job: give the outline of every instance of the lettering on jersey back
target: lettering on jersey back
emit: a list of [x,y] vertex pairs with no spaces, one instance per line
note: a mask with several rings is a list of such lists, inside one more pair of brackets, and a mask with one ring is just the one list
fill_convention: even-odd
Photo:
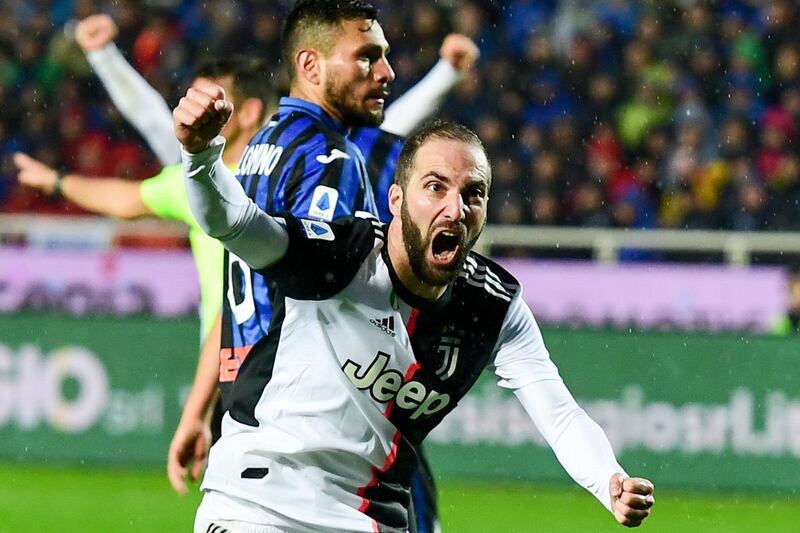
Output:
[[252,174],[270,175],[277,165],[283,152],[283,147],[266,143],[248,146],[241,158],[237,174],[241,176]]
[[406,381],[402,373],[393,369],[385,369],[391,356],[382,352],[378,352],[375,358],[366,369],[357,363],[349,359],[343,364],[342,369],[345,374],[359,390],[369,390],[371,397],[378,402],[384,403],[394,400],[397,408],[412,411],[408,418],[415,420],[421,417],[429,417],[447,407],[450,402],[450,395],[445,393],[439,393],[432,388],[428,389],[424,383],[413,379]]
[[226,348],[222,348],[220,352],[219,382],[234,382],[241,366],[244,362],[252,349],[252,346],[241,346],[243,347]]

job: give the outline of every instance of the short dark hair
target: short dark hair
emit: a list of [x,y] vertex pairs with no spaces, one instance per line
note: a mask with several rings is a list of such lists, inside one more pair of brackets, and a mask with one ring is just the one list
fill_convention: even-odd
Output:
[[[194,78],[202,77],[207,78],[220,78],[230,76],[233,82],[233,94],[229,96],[236,105],[249,98],[256,98],[262,101],[264,109],[261,114],[265,115],[269,108],[274,107],[278,98],[273,79],[273,72],[264,61],[258,58],[245,56],[235,56],[230,58],[218,58],[205,61],[196,68]],[[261,116],[258,120],[262,121],[265,117]]]
[[[418,151],[428,140],[436,139],[460,141],[480,148],[486,156],[488,164],[489,159],[484,146],[477,134],[469,128],[459,123],[434,119],[423,124],[407,139],[398,158],[394,178],[394,182],[404,190],[408,183],[415,156]],[[488,168],[488,181],[491,185],[491,164]]]
[[282,31],[282,56],[288,70],[290,78],[294,80],[296,73],[294,66],[294,53],[305,39],[311,38],[315,40],[315,46],[324,50],[331,44],[326,41],[327,37],[326,32],[341,22],[347,20],[378,20],[378,10],[369,0],[299,0],[288,15],[285,21]]

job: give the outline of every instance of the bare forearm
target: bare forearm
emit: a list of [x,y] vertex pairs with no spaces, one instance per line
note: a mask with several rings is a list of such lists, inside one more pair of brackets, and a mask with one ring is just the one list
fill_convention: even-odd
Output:
[[124,219],[135,218],[152,214],[149,208],[141,201],[138,182],[113,177],[101,178],[92,178],[75,174],[68,174],[63,177],[61,184],[61,194],[67,199],[88,211]]
[[199,420],[204,419],[215,398],[218,389],[219,369],[219,353],[221,342],[221,317],[219,314],[209,334],[205,340],[199,357],[197,369],[192,387],[183,409],[182,420]]

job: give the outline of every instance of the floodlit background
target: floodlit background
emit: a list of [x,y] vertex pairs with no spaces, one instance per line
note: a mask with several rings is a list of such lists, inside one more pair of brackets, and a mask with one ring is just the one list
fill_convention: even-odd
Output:
[[[653,479],[658,503],[645,531],[797,531],[800,523],[800,275],[800,131],[800,10],[793,1],[472,0],[408,0],[402,3],[378,0],[397,78],[392,95],[401,95],[436,62],[441,39],[451,30],[466,34],[481,46],[480,63],[441,105],[440,116],[460,121],[477,130],[490,152],[494,173],[489,225],[480,246],[523,281],[526,299],[540,322],[553,358],[578,401],[605,429],[628,473]],[[18,185],[10,155],[21,150],[54,167],[89,175],[142,179],[158,172],[158,160],[117,112],[72,39],[75,22],[98,11],[112,15],[121,30],[115,44],[173,107],[200,58],[245,52],[273,62],[279,80],[279,29],[288,2],[165,0],[1,0],[0,5],[0,509],[0,531],[189,531],[199,492],[182,498],[171,491],[164,470],[166,450],[193,374],[198,345],[197,282],[183,227],[159,221],[125,223],[99,218]],[[619,531],[599,504],[569,481],[518,403],[486,377],[429,439],[428,448],[440,488],[444,531]]]

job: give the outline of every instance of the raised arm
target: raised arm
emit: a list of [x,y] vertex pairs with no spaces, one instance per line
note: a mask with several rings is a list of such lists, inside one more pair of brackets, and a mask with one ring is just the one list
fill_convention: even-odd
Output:
[[169,107],[163,98],[125,59],[113,41],[117,34],[117,27],[109,15],[97,14],[86,18],[77,25],[75,39],[86,55],[88,61],[108,92],[111,99],[124,118],[136,128],[146,141],[163,165],[171,165],[181,162],[180,147],[174,135],[172,118]]
[[15,153],[13,159],[18,171],[18,181],[22,184],[39,190],[48,195],[60,195],[88,211],[124,219],[129,219],[152,215],[152,211],[143,203],[139,193],[140,183],[116,177],[99,178],[89,177],[71,173],[63,174],[35,159],[23,153]]
[[440,50],[440,60],[423,79],[396,100],[386,111],[384,122],[379,126],[382,130],[401,136],[407,136],[418,126],[435,112],[448,92],[458,83],[479,58],[479,49],[469,37],[458,34],[450,34],[444,40]]
[[207,80],[198,79],[173,112],[175,133],[183,148],[184,171],[187,194],[192,213],[200,226],[208,235],[217,239],[231,252],[243,260],[253,269],[265,268],[277,262],[285,255],[288,245],[288,236],[286,230],[278,221],[261,210],[250,200],[230,170],[224,165],[221,156],[225,141],[219,134],[233,111],[233,104],[226,100],[223,88]]
[[517,294],[506,317],[494,364],[501,386],[512,389],[568,474],[578,483],[594,495],[624,526],[637,526],[647,517],[654,502],[652,483],[642,478],[629,478],[617,461],[610,443],[602,428],[581,409],[563,382],[549,356],[534,318],[521,296]]

